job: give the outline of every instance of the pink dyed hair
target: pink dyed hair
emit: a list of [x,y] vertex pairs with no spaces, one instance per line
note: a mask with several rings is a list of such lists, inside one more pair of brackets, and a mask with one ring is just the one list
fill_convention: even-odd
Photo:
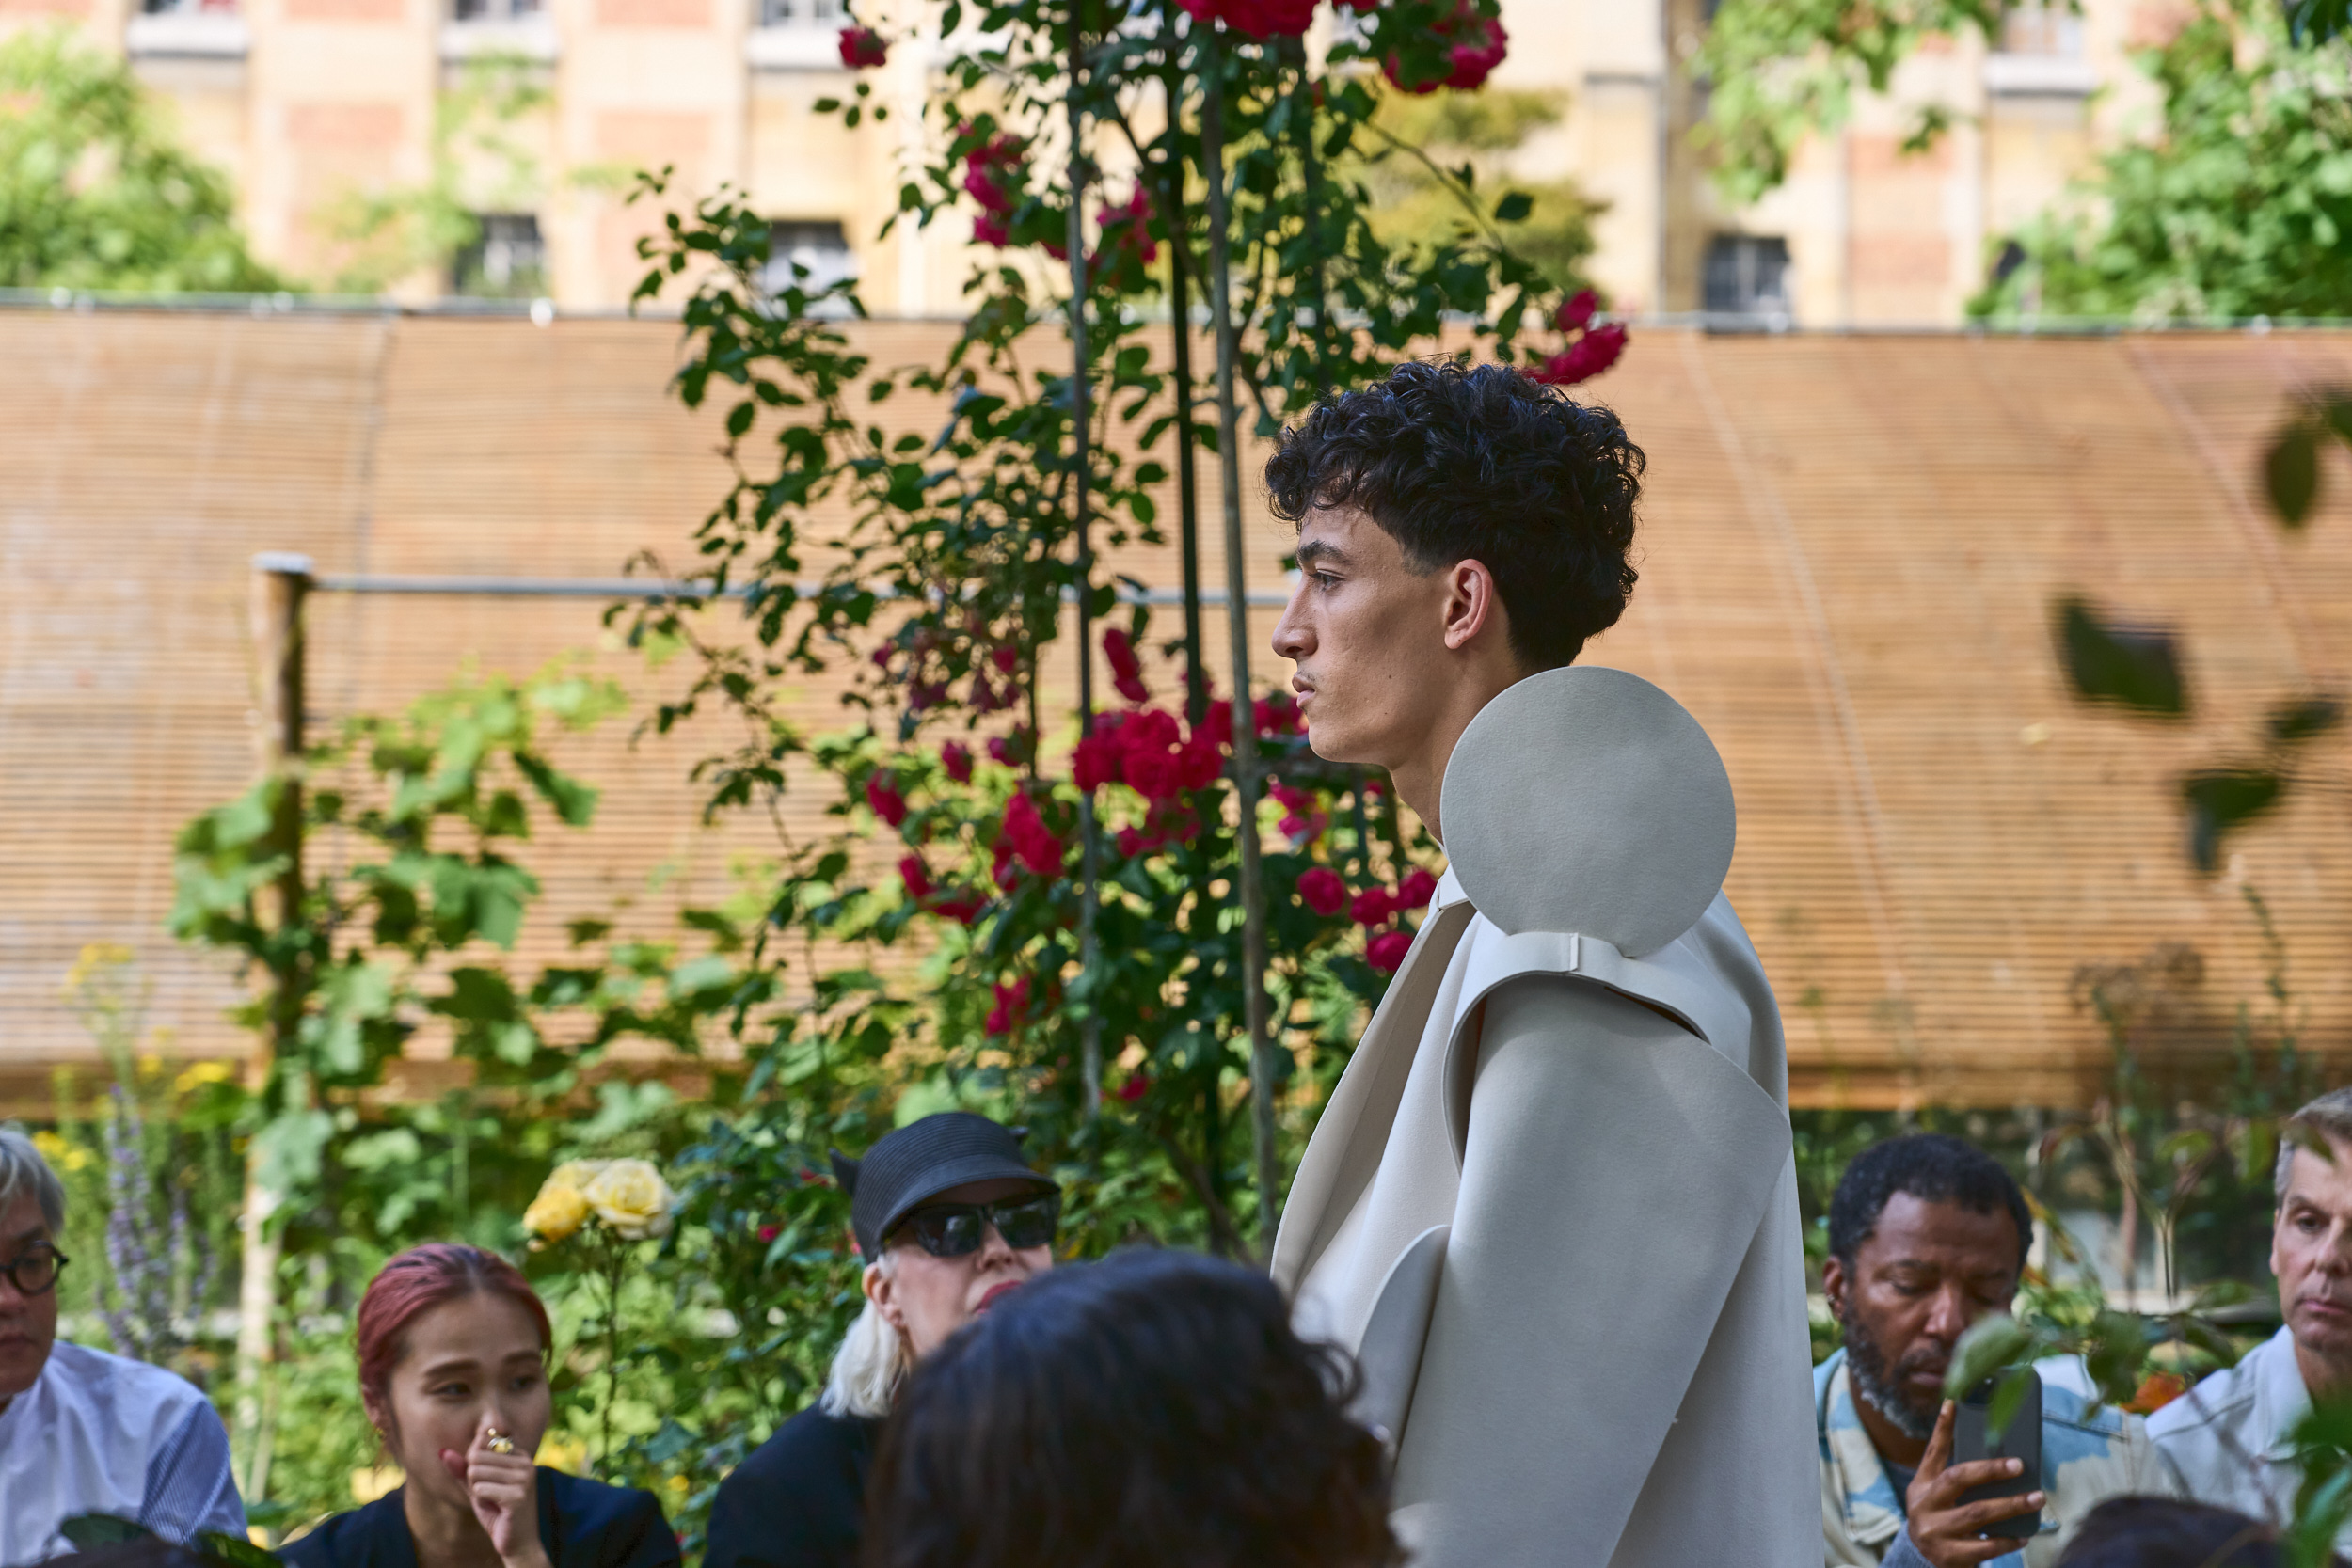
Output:
[[406,1328],[421,1314],[446,1302],[481,1294],[500,1294],[520,1305],[537,1327],[543,1352],[552,1347],[551,1326],[546,1308],[520,1272],[504,1258],[481,1248],[456,1243],[427,1243],[393,1257],[369,1284],[356,1315],[359,1386],[373,1400],[385,1399],[389,1376],[404,1353]]

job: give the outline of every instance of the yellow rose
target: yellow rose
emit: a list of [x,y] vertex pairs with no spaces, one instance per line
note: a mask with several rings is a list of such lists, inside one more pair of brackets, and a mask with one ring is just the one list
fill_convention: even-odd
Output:
[[610,1162],[603,1160],[580,1160],[567,1162],[556,1167],[548,1176],[543,1187],[564,1186],[582,1191]]
[[641,1160],[626,1159],[608,1162],[580,1194],[598,1218],[623,1239],[632,1241],[666,1235],[671,1227],[670,1209],[675,1196],[652,1164]]
[[575,1233],[589,1214],[589,1204],[576,1185],[559,1182],[551,1176],[524,1213],[523,1224],[535,1247],[559,1243]]

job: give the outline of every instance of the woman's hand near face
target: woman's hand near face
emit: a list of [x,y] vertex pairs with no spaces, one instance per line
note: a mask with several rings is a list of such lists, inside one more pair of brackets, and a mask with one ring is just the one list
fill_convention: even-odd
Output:
[[532,1455],[518,1449],[503,1454],[491,1449],[493,1424],[485,1418],[478,1428],[466,1454],[444,1449],[439,1457],[453,1478],[465,1483],[474,1514],[506,1568],[550,1568],[539,1533],[535,1465]]

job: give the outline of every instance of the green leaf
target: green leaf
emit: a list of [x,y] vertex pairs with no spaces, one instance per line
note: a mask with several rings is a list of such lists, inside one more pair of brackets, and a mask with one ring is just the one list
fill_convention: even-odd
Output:
[[198,1544],[204,1557],[215,1561],[230,1564],[233,1568],[281,1568],[282,1559],[248,1540],[219,1531],[202,1531],[198,1538]]
[[2280,433],[2265,459],[2265,479],[2268,498],[2280,521],[2289,529],[2298,529],[2307,520],[2319,491],[2318,437],[2313,426],[2300,420]]
[[2070,596],[2058,605],[2058,639],[2062,658],[2075,691],[2086,699],[2118,705],[2150,716],[2175,717],[2187,715],[2190,706],[2172,634],[2168,629],[2106,622],[2086,600]]
[[517,750],[513,756],[518,769],[565,823],[578,828],[587,826],[594,817],[600,792],[595,787],[562,773],[532,753]]
[[59,1527],[59,1531],[80,1551],[153,1539],[152,1532],[133,1521],[103,1513],[91,1513],[66,1519]]
[[2210,874],[2219,867],[2221,843],[2228,833],[2274,809],[2284,790],[2285,781],[2279,773],[2260,768],[2201,768],[2183,777],[2178,789],[2189,818],[2189,847],[2192,861],[2200,871]]
[[1997,1373],[2026,1359],[2036,1341],[2032,1332],[2005,1312],[1980,1319],[1964,1333],[1952,1354],[1946,1380],[1947,1397],[1961,1399]]
[[2334,728],[2343,719],[2343,705],[2329,696],[2289,700],[2273,708],[2265,722],[2269,738],[2274,744],[2292,745],[2311,739]]
[[1516,223],[1525,221],[1533,211],[1534,199],[1528,193],[1513,191],[1507,194],[1496,204],[1493,215],[1499,223]]

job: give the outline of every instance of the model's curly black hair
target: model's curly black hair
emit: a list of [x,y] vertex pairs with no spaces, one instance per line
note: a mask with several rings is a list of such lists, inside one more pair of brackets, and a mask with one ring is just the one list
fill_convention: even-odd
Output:
[[1388,1525],[1385,1455],[1377,1439],[1343,1415],[1353,1374],[1341,1354],[1296,1338],[1280,1293],[1263,1275],[1195,1254],[1137,1250],[1051,1271],[1006,1299],[921,1362],[890,1420],[870,1485],[864,1562],[870,1568],[1388,1568],[1404,1555]]
[[1613,411],[1581,404],[1508,366],[1417,361],[1400,365],[1380,384],[1319,403],[1300,424],[1283,430],[1264,472],[1277,515],[1296,524],[1316,506],[1359,507],[1397,540],[1414,568],[1425,572],[1474,558],[1492,570],[1507,614],[1511,645],[1522,660],[1539,670],[1571,663],[1588,639],[1617,622],[1638,577],[1629,561],[1645,458]]

